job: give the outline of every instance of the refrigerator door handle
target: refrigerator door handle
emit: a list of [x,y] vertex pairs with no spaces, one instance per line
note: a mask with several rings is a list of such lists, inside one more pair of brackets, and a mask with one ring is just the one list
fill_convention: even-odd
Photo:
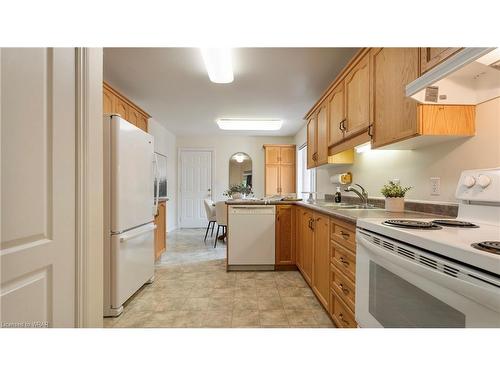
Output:
[[155,203],[154,207],[153,214],[155,217],[158,213],[159,195],[159,178],[160,180],[159,172],[158,159],[156,153],[154,153],[155,176],[155,182],[156,186],[155,193],[156,191],[155,198]]
[[157,228],[156,224],[153,225],[143,230],[129,235],[130,234],[125,234],[120,236],[119,238],[120,242],[125,242],[131,239],[135,238],[149,232]]

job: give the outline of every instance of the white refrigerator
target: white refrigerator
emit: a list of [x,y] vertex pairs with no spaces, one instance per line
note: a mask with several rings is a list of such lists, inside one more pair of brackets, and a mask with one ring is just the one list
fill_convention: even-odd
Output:
[[153,182],[157,173],[152,136],[126,121],[117,115],[104,115],[104,288],[104,316],[118,316],[123,310],[123,305],[140,287],[154,278],[154,214],[157,208],[158,199],[154,195]]

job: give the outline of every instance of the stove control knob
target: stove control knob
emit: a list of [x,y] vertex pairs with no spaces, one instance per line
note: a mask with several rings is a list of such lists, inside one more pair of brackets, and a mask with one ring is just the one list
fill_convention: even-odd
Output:
[[467,176],[464,178],[463,185],[466,186],[468,188],[470,188],[475,185],[476,181],[474,177],[472,176]]
[[491,182],[491,178],[486,175],[479,175],[478,179],[478,183],[482,188],[486,188]]

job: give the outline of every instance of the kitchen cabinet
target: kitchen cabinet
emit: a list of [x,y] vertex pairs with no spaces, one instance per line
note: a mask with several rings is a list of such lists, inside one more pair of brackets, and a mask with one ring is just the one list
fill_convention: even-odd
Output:
[[327,101],[319,108],[317,116],[316,143],[317,141],[316,150],[316,166],[325,165],[328,161],[328,117]]
[[307,283],[312,286],[313,260],[313,255],[314,233],[312,227],[314,219],[314,215],[312,211],[303,208],[297,218],[300,222],[298,230],[299,239],[298,243],[299,247],[298,252],[297,265]]
[[348,74],[345,79],[345,111],[346,117],[343,126],[345,137],[350,137],[367,130],[370,124],[370,62],[369,55],[367,52],[362,59],[354,65]]
[[426,48],[420,48],[420,76],[426,72],[442,62],[463,48],[450,47],[446,47],[436,48],[424,47]]
[[419,53],[419,48],[375,48],[370,51],[372,70],[372,108],[371,115],[373,127],[373,147],[378,147],[413,136],[418,133],[417,124],[417,102],[411,98],[405,96],[405,86],[418,77]]
[[265,195],[283,195],[296,193],[296,166],[295,159],[296,149],[295,145],[264,145],[265,161]]
[[317,153],[317,118],[315,114],[307,121],[307,169],[316,167]]
[[295,264],[295,251],[296,239],[295,232],[296,226],[295,222],[296,212],[294,205],[276,205],[276,228],[275,255],[276,259],[275,264],[279,269],[279,266],[291,266]]
[[166,203],[164,200],[163,202],[159,202],[158,207],[158,211],[154,218],[154,222],[156,226],[154,234],[154,242],[155,256],[155,260],[158,260],[162,254],[166,251]]
[[328,147],[333,145],[342,141],[344,137],[344,132],[342,129],[343,121],[345,118],[345,111],[344,88],[344,83],[342,80],[333,90],[327,100],[328,102]]
[[329,302],[330,264],[330,242],[329,217],[327,216],[315,213],[313,217],[314,222],[312,226],[314,234],[313,253],[313,259],[312,284],[312,288],[319,300],[327,310]]
[[103,84],[103,113],[111,113],[118,114],[124,119],[146,132],[148,129],[148,119],[151,117],[147,113],[105,82]]

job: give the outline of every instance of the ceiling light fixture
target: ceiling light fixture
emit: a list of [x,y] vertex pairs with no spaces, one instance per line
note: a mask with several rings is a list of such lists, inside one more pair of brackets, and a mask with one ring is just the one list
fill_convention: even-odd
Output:
[[356,153],[362,153],[367,152],[371,150],[371,144],[372,143],[368,142],[357,146],[355,146]]
[[241,163],[243,162],[244,158],[245,158],[243,154],[236,154],[234,157],[236,161],[236,162]]
[[232,63],[231,54],[231,50],[228,48],[201,48],[201,52],[204,63],[210,80],[215,83],[230,83],[234,80]]
[[258,130],[269,131],[278,130],[282,127],[283,120],[277,119],[219,119],[215,121],[221,130]]

